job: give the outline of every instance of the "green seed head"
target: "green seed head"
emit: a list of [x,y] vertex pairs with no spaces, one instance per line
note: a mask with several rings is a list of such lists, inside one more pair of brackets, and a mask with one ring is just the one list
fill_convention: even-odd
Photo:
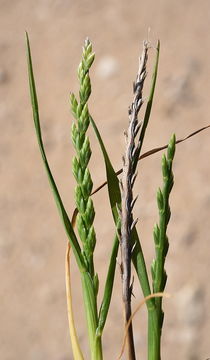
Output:
[[169,172],[168,164],[165,154],[163,154],[162,159],[162,171],[163,177],[164,179],[168,178]]
[[159,227],[156,223],[153,230],[153,234],[155,245],[159,246],[157,245],[159,245],[159,241],[160,231]]
[[174,157],[176,144],[176,138],[175,134],[173,134],[170,140],[167,151],[167,156],[168,160],[171,160],[172,161]]
[[159,211],[162,211],[164,208],[164,201],[163,194],[160,188],[159,188],[157,192],[157,200]]
[[83,50],[82,58],[78,68],[78,76],[80,85],[79,94],[79,102],[76,98],[74,94],[70,94],[71,109],[76,121],[72,126],[72,132],[71,130],[72,139],[77,155],[73,160],[73,171],[77,184],[75,191],[75,198],[78,211],[77,222],[77,227],[83,246],[83,253],[84,259],[88,266],[87,267],[92,278],[94,275],[93,256],[96,240],[95,232],[93,225],[95,214],[93,203],[90,197],[93,185],[88,166],[91,155],[90,143],[86,133],[88,129],[90,118],[87,102],[91,93],[91,84],[89,74],[89,70],[94,60],[94,53],[92,53],[92,45],[88,39],[86,39]]

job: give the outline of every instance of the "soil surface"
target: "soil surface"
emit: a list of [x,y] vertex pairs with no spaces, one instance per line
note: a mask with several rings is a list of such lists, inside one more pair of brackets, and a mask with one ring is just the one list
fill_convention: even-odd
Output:
[[[91,0],[36,0],[9,1],[0,0],[0,119],[1,123],[0,158],[1,183],[0,190],[0,299],[0,359],[5,360],[63,360],[72,359],[68,330],[64,275],[64,259],[67,239],[58,215],[41,160],[34,131],[28,86],[24,30],[29,32],[31,43],[45,146],[51,167],[67,210],[71,214],[74,208],[73,188],[75,184],[71,171],[71,161],[74,151],[70,139],[70,131],[72,120],[69,103],[69,93],[78,91],[76,71],[84,39],[88,36],[93,43],[96,59],[91,73],[92,85],[92,95],[89,108],[99,128],[116,169],[121,167],[124,142],[123,134],[128,122],[127,110],[132,98],[132,83],[135,78],[143,39],[148,38],[155,47],[158,37],[161,41],[160,63],[154,107],[144,146],[144,151],[167,143],[172,133],[181,138],[210,122],[210,31],[210,8],[208,0],[159,1]],[[210,203],[210,164],[209,130],[177,146],[174,169],[175,185],[171,199],[172,217],[168,233],[170,241],[170,247],[166,265],[168,280],[166,289],[173,297],[164,300],[165,318],[163,341],[162,359],[206,360],[210,355],[210,317],[209,313],[210,293],[209,279],[210,269],[209,255],[210,245],[209,225]],[[135,192],[140,195],[135,208],[142,245],[149,268],[154,255],[153,248],[152,228],[157,219],[156,190],[161,184],[161,152],[140,162]],[[114,233],[114,226],[108,204],[107,189],[103,190],[93,197],[97,213],[95,221],[97,234],[96,265],[100,280],[99,305],[101,300],[109,255]],[[122,341],[122,306],[120,276],[118,267],[111,310],[104,333],[104,359],[117,359]],[[79,337],[86,359],[90,359],[79,277],[74,260],[72,260],[72,280],[75,312]],[[137,359],[146,359],[146,311],[145,306],[136,316],[134,322]],[[89,132],[93,154],[91,161],[94,186],[99,185],[105,178],[104,163],[94,134],[91,128]],[[136,278],[134,284],[134,307],[143,298]],[[149,83],[156,51],[151,48],[148,72]],[[147,85],[143,96],[149,95]]]

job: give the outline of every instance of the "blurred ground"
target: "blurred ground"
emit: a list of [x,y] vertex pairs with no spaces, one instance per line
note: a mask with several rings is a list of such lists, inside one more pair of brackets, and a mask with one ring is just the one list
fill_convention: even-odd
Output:
[[[210,37],[209,33],[210,9],[208,0],[158,1],[129,1],[119,0],[98,1],[36,0],[8,1],[0,0],[0,120],[1,124],[0,159],[1,184],[0,191],[0,272],[1,276],[0,297],[0,359],[5,360],[62,360],[73,359],[69,343],[64,280],[64,260],[66,237],[60,222],[41,161],[34,133],[29,97],[26,63],[24,31],[28,31],[30,35],[40,106],[41,118],[47,153],[67,209],[71,213],[74,207],[72,192],[74,182],[71,172],[71,159],[73,151],[70,139],[70,129],[72,118],[69,109],[68,92],[78,90],[76,70],[80,57],[82,45],[86,35],[93,41],[96,58],[92,78],[93,91],[90,109],[99,127],[116,168],[120,168],[124,143],[123,132],[127,125],[127,109],[132,97],[132,82],[135,77],[142,40],[147,37],[147,29],[151,27],[150,39],[154,45],[159,37],[161,41],[161,52],[156,97],[144,150],[167,143],[170,136],[174,131],[179,138],[209,123],[210,101]],[[163,359],[203,360],[210,356],[209,336],[210,330],[209,304],[210,300],[209,276],[210,270],[209,258],[210,166],[209,130],[177,146],[174,171],[176,180],[171,202],[173,214],[169,232],[170,250],[166,266],[168,275],[167,291],[173,295],[171,299],[165,300],[166,317],[163,335]],[[157,218],[155,199],[156,188],[161,184],[160,167],[161,153],[141,162],[136,190],[139,196],[136,208],[144,251],[149,264],[153,257],[152,227]],[[98,238],[96,261],[101,280],[101,292],[107,267],[106,262],[110,251],[114,228],[109,210],[106,190],[102,190],[94,199],[98,212],[96,223]],[[121,291],[118,271],[110,317],[105,330],[104,339],[104,359],[116,359],[122,339],[121,314]],[[80,280],[73,262],[72,278],[78,330],[83,349],[88,355],[88,343],[81,299]],[[136,317],[135,324],[138,359],[146,359],[146,312],[144,308]],[[96,187],[104,178],[104,166],[98,145],[90,129],[93,150],[92,165]],[[136,303],[142,296],[135,281]],[[151,49],[150,56],[152,64],[155,52]]]

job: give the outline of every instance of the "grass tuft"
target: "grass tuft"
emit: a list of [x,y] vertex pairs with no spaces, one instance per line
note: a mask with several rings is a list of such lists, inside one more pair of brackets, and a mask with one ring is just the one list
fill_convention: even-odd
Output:
[[[113,290],[116,268],[116,260],[120,244],[121,256],[122,301],[124,305],[124,328],[125,334],[120,359],[127,343],[127,359],[132,360],[137,359],[135,347],[132,324],[132,319],[142,305],[146,304],[148,316],[148,332],[147,356],[148,360],[161,360],[161,339],[164,317],[162,297],[167,295],[165,289],[167,278],[165,263],[169,248],[169,240],[167,236],[167,231],[171,216],[171,211],[169,201],[174,182],[174,178],[172,170],[176,146],[210,127],[210,125],[205,126],[177,141],[174,134],[168,144],[141,154],[142,146],[150,119],[157,78],[160,48],[160,42],[157,43],[154,67],[149,95],[146,104],[146,109],[141,122],[137,120],[143,101],[143,89],[146,77],[146,66],[150,48],[148,43],[144,42],[136,80],[133,87],[134,95],[133,101],[129,109],[129,124],[126,137],[126,145],[122,169],[115,171],[99,130],[89,111],[88,103],[91,92],[90,70],[95,58],[90,39],[85,40],[77,73],[79,84],[79,92],[77,96],[71,93],[70,98],[71,111],[74,118],[71,129],[71,136],[76,155],[72,158],[72,170],[76,183],[74,194],[75,208],[71,221],[66,211],[48,161],[42,137],[37,96],[29,38],[26,32],[26,40],[29,84],[34,124],[39,148],[42,160],[56,204],[62,222],[69,241],[66,256],[66,284],[69,327],[74,360],[84,360],[77,336],[73,317],[71,284],[70,273],[70,247],[72,248],[80,274],[84,305],[86,316],[91,360],[103,360],[102,338],[105,325],[108,317]],[[136,220],[133,216],[133,210],[136,200],[133,193],[133,188],[140,160],[165,149],[167,153],[162,156],[161,168],[163,185],[157,191],[157,203],[159,215],[159,220],[153,230],[155,257],[151,266],[152,280],[150,284],[147,268],[147,262],[144,256],[139,235],[136,228]],[[107,268],[107,274],[101,302],[98,307],[97,297],[100,281],[100,275],[95,268],[94,253],[97,242],[94,228],[95,210],[91,196],[96,193],[107,184],[108,197],[115,227],[115,231],[113,235],[113,243]],[[89,165],[91,157],[91,146],[88,136],[88,130],[92,126],[102,153],[106,171],[106,181],[94,190]],[[132,314],[132,271],[136,271],[144,299]],[[78,237],[74,230],[76,224]],[[122,173],[122,180],[117,179]]]

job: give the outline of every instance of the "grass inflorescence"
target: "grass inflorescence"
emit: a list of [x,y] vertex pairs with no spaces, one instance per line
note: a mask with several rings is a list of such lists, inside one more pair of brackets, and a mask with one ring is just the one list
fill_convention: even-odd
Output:
[[[75,201],[78,212],[76,221],[79,235],[82,242],[84,260],[85,260],[88,270],[92,278],[94,278],[94,268],[93,255],[96,242],[96,236],[93,224],[95,213],[93,202],[90,195],[91,195],[93,184],[88,165],[91,155],[91,150],[88,136],[86,135],[90,122],[89,118],[90,116],[88,108],[88,100],[91,93],[91,87],[89,74],[89,70],[94,59],[94,54],[92,51],[92,45],[87,38],[83,51],[82,60],[78,69],[78,77],[80,86],[79,95],[79,102],[73,93],[70,95],[71,109],[76,121],[72,125],[71,137],[77,155],[73,158],[72,165],[72,170],[77,183],[75,191]],[[97,291],[97,285],[96,287],[96,293]]]

